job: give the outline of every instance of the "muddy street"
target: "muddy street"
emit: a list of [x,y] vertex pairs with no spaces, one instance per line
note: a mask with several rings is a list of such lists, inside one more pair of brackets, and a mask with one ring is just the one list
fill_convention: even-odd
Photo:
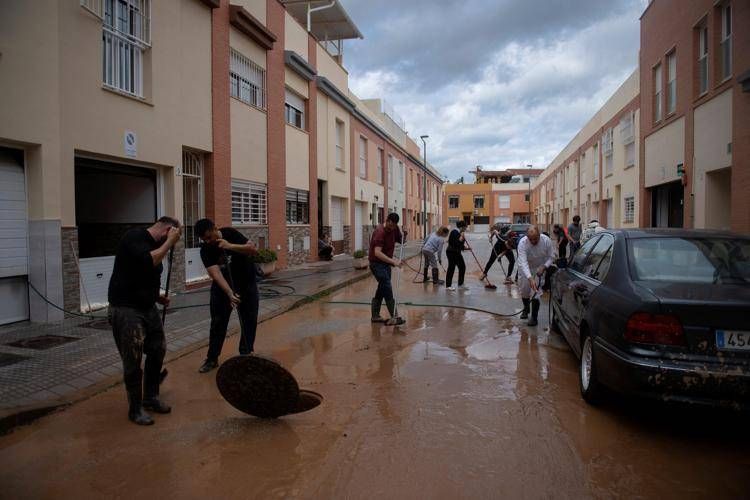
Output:
[[[548,333],[546,316],[535,329],[518,320],[467,309],[405,305],[400,308],[408,323],[398,328],[370,324],[368,305],[328,303],[368,301],[375,283],[370,279],[260,325],[255,348],[279,361],[296,375],[300,386],[324,394],[323,405],[309,412],[271,421],[249,417],[233,409],[220,397],[212,374],[198,374],[205,348],[172,362],[161,394],[174,408],[172,415],[157,415],[154,427],[139,427],[127,422],[124,390],[121,385],[0,438],[0,496],[6,498],[87,498],[148,496],[162,498],[487,498],[596,497],[709,498],[746,496],[750,490],[749,430],[744,417],[713,411],[673,408],[613,397],[600,408],[588,407],[578,395],[577,360],[558,333]],[[405,270],[401,284],[402,300],[425,304],[451,304],[510,313],[518,307],[514,287],[488,291],[478,282],[476,266],[469,265],[469,290],[451,293],[440,287],[412,283],[413,272]],[[237,336],[230,337],[222,359],[237,350]]]

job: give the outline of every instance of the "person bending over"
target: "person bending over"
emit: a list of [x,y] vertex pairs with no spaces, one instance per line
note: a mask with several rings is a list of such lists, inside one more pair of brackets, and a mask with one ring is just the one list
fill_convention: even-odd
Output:
[[429,281],[428,274],[428,269],[431,268],[432,272],[432,280],[434,285],[439,285],[445,283],[439,277],[438,261],[442,266],[442,250],[445,240],[449,233],[449,229],[445,226],[441,226],[438,230],[427,238],[422,250],[422,254],[424,259],[423,282],[427,283]]
[[[109,319],[115,342],[123,364],[124,382],[129,405],[128,418],[137,425],[151,425],[155,422],[144,410],[165,414],[171,411],[170,407],[159,399],[160,374],[166,350],[166,341],[161,318],[155,303],[168,304],[170,298],[160,295],[160,285],[163,268],[162,261],[181,237],[180,222],[170,217],[163,217],[148,228],[129,229],[120,242],[116,254],[113,270],[108,289]],[[141,362],[145,353],[145,360],[142,370]]]
[[371,238],[368,257],[370,265],[370,269],[378,284],[375,296],[371,299],[371,322],[376,323],[387,322],[379,315],[384,299],[391,318],[388,323],[394,325],[399,325],[405,323],[404,319],[396,317],[396,308],[391,281],[391,267],[401,267],[401,262],[398,258],[394,258],[395,242],[403,244],[403,236],[398,227],[399,215],[391,212],[387,217],[385,224],[378,225]]
[[528,322],[528,326],[536,326],[538,322],[538,313],[546,269],[553,264],[555,253],[554,245],[548,236],[541,234],[537,226],[531,226],[525,236],[518,244],[518,262],[520,271],[519,288],[523,303],[523,311],[520,319],[529,319],[529,310],[531,307],[531,317]]
[[208,354],[199,371],[201,373],[209,372],[218,366],[218,361],[226,336],[228,324],[233,307],[237,309],[241,332],[239,346],[240,356],[253,353],[256,334],[259,304],[259,293],[256,278],[255,265],[251,257],[257,254],[256,248],[247,238],[234,228],[228,227],[219,228],[209,219],[200,219],[195,226],[195,234],[201,241],[200,253],[201,259],[212,281],[210,296],[210,311],[211,317]]
[[459,288],[466,288],[464,285],[464,279],[466,266],[461,252],[466,249],[464,236],[464,232],[466,227],[466,222],[461,220],[456,223],[457,227],[450,232],[448,240],[448,246],[446,250],[446,255],[448,259],[448,267],[446,275],[446,286],[448,291],[456,291],[456,287],[452,286],[452,281],[456,266],[459,270],[458,283]]
[[495,238],[495,243],[489,259],[486,265],[482,276],[479,280],[484,280],[487,276],[492,266],[496,260],[499,262],[504,255],[508,261],[508,267],[504,283],[507,285],[514,283],[511,277],[515,263],[515,259],[510,241],[507,236],[510,226],[500,227],[496,224],[492,229],[490,235],[490,242]]

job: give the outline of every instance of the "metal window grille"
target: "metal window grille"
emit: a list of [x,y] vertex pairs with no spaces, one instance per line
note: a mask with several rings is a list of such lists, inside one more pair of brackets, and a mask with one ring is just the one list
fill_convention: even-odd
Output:
[[459,197],[457,196],[450,196],[448,200],[449,202],[449,208],[454,209],[460,208],[459,207]]
[[367,139],[360,137],[359,164],[359,172],[361,177],[366,179],[367,175]]
[[231,184],[232,202],[232,223],[236,225],[247,224],[267,224],[267,192],[266,185],[252,182],[237,180],[233,179]]
[[266,71],[261,67],[234,49],[230,49],[230,92],[231,96],[260,109],[266,109]]
[[309,193],[306,191],[288,188],[286,191],[286,222],[289,224],[309,224]]
[[203,215],[203,192],[202,188],[203,176],[203,155],[189,151],[183,151],[182,160],[183,204],[183,216],[185,229],[184,234],[186,248],[195,248],[199,246],[199,242],[194,232],[194,225]]
[[720,44],[720,48],[722,60],[722,79],[726,79],[730,77],[732,72],[732,60],[731,56],[732,48],[732,41],[731,37],[732,31],[732,14],[730,5],[725,5],[722,9],[722,36]]
[[624,223],[634,223],[635,202],[633,196],[629,196],[624,198]]
[[305,99],[288,90],[286,90],[285,105],[286,122],[291,125],[301,129],[305,128],[304,114],[305,106]]
[[480,195],[475,195],[474,198],[474,208],[479,209],[483,209],[484,207],[484,196]]
[[708,91],[708,30],[706,26],[699,28],[699,95],[701,95]]
[[102,56],[103,80],[105,85],[134,96],[143,97],[143,57],[145,49],[150,46],[151,39],[150,30],[150,0],[82,0],[82,6],[102,19],[103,23],[103,32],[102,36],[103,48]]

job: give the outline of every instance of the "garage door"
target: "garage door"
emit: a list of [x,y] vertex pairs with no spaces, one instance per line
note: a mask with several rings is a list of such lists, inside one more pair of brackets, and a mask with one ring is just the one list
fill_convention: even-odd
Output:
[[29,318],[27,279],[28,270],[28,237],[27,204],[24,171],[20,154],[14,154],[8,150],[0,149],[0,324],[24,320]]
[[613,204],[612,199],[610,199],[606,201],[606,221],[604,221],[602,225],[605,227],[610,227],[614,225],[612,224],[613,218]]
[[363,214],[367,209],[367,205],[362,203],[357,202],[355,209],[355,226],[354,230],[355,238],[355,250],[359,250],[363,249]]
[[331,237],[332,241],[340,241],[344,239],[343,223],[344,219],[343,199],[339,198],[333,197],[331,199],[331,221],[332,233]]

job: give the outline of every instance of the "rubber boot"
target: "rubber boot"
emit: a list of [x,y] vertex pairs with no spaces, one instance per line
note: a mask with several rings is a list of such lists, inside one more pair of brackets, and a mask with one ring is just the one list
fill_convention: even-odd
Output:
[[522,298],[523,304],[523,311],[521,314],[520,319],[528,319],[529,315],[530,303],[530,299],[526,298]]
[[144,387],[142,407],[147,410],[157,413],[166,414],[171,412],[171,407],[159,399],[159,374],[161,367],[154,367],[148,366],[144,373]]
[[428,267],[424,267],[423,272],[423,283],[427,283],[429,281],[428,274]]
[[439,279],[439,271],[437,268],[433,268],[432,271],[432,280],[434,285],[440,285],[444,284],[444,281]]
[[386,300],[386,302],[387,308],[391,317],[391,318],[395,318],[396,311],[395,304],[395,300],[391,299],[392,300]]
[[382,304],[382,299],[373,298],[371,301],[371,323],[381,323],[385,321],[380,315],[380,312]]
[[153,425],[154,421],[144,410],[142,403],[142,397],[140,391],[136,390],[128,391],[128,400],[129,404],[128,419],[138,425]]
[[531,300],[531,317],[528,322],[528,326],[536,326],[538,323],[538,314],[540,306],[540,301],[536,299]]

